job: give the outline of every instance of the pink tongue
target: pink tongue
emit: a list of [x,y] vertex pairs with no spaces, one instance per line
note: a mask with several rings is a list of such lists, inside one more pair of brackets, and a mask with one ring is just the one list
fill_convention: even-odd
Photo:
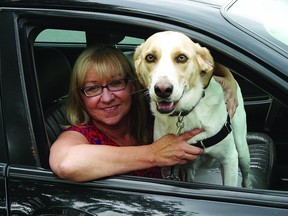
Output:
[[158,102],[158,108],[163,109],[171,109],[173,106],[173,102]]

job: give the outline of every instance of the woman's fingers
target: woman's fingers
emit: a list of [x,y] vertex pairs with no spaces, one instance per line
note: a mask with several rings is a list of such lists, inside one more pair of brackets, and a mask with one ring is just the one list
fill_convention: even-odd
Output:
[[198,129],[193,129],[189,131],[185,132],[180,135],[179,136],[178,138],[180,139],[178,140],[187,141],[192,138],[196,135],[204,131],[204,129],[202,129],[196,128]]
[[168,166],[187,163],[188,161],[195,160],[199,155],[203,153],[202,149],[192,145],[191,145],[186,142],[194,136],[204,131],[202,130],[204,129],[195,129],[184,133],[177,137],[177,136],[170,134],[164,136],[158,140],[154,142],[151,146],[152,152],[155,157],[156,165],[159,166]]

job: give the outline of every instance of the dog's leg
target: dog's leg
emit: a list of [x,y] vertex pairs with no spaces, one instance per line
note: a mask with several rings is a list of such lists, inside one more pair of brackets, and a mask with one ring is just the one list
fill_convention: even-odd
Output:
[[223,185],[237,187],[238,183],[238,154],[236,150],[237,149],[230,151],[229,152],[230,156],[223,158],[223,159],[221,163],[222,167],[222,173]]
[[250,155],[248,146],[247,141],[247,133],[246,114],[242,96],[239,86],[238,89],[238,93],[237,91],[239,105],[238,106],[235,114],[231,121],[233,129],[233,134],[237,151],[238,151],[238,157],[240,170],[242,174],[242,187],[251,188],[252,188],[252,183],[249,176],[250,168]]
[[219,161],[221,165],[221,171],[223,183],[223,185],[228,186],[232,186],[237,187],[238,183],[238,153],[235,147],[234,139],[232,135],[233,134],[229,134],[223,141],[214,146],[210,147],[206,149],[208,155],[209,155]]
[[[241,135],[241,134],[238,133],[234,135],[234,136],[238,153],[239,163],[240,170],[242,174],[242,187],[248,188],[252,188],[252,183],[249,176],[250,166],[250,157],[249,150],[247,142],[246,137],[246,133]],[[245,138],[243,138],[244,136]]]
[[[247,149],[248,153],[241,153],[241,156],[239,151],[239,164],[242,175],[242,187],[248,188],[252,188],[252,183],[249,176],[250,164],[250,160],[249,149],[248,151]],[[248,150],[248,147],[247,148]]]
[[[245,111],[241,111],[242,116],[234,115],[236,116],[232,119],[233,129],[233,134],[235,142],[236,148],[238,152],[239,167],[242,175],[242,187],[248,188],[252,188],[252,183],[249,176],[250,168],[250,155],[248,146],[247,141],[247,127],[246,123],[243,119],[247,120],[246,119]],[[236,108],[238,109],[239,108],[240,110],[240,107]]]

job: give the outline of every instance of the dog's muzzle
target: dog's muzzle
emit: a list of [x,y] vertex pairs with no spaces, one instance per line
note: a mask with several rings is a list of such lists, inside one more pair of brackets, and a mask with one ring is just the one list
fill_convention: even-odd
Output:
[[160,98],[164,98],[163,99],[167,98],[172,94],[173,90],[173,85],[169,83],[164,82],[160,82],[156,84],[155,83],[154,90],[155,94]]
[[169,98],[173,92],[173,85],[168,82],[161,81],[154,85],[154,91],[159,100],[156,103],[158,112],[165,114],[172,112],[175,108],[176,103],[172,101],[169,101]]

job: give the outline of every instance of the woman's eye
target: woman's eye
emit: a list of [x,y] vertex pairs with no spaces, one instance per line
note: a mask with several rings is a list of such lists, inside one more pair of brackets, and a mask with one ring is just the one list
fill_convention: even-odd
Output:
[[123,81],[121,80],[116,80],[112,82],[109,84],[112,86],[117,86],[122,85]]
[[98,90],[99,88],[99,86],[95,86],[97,85],[93,86],[91,86],[85,90],[89,92],[94,92]]

